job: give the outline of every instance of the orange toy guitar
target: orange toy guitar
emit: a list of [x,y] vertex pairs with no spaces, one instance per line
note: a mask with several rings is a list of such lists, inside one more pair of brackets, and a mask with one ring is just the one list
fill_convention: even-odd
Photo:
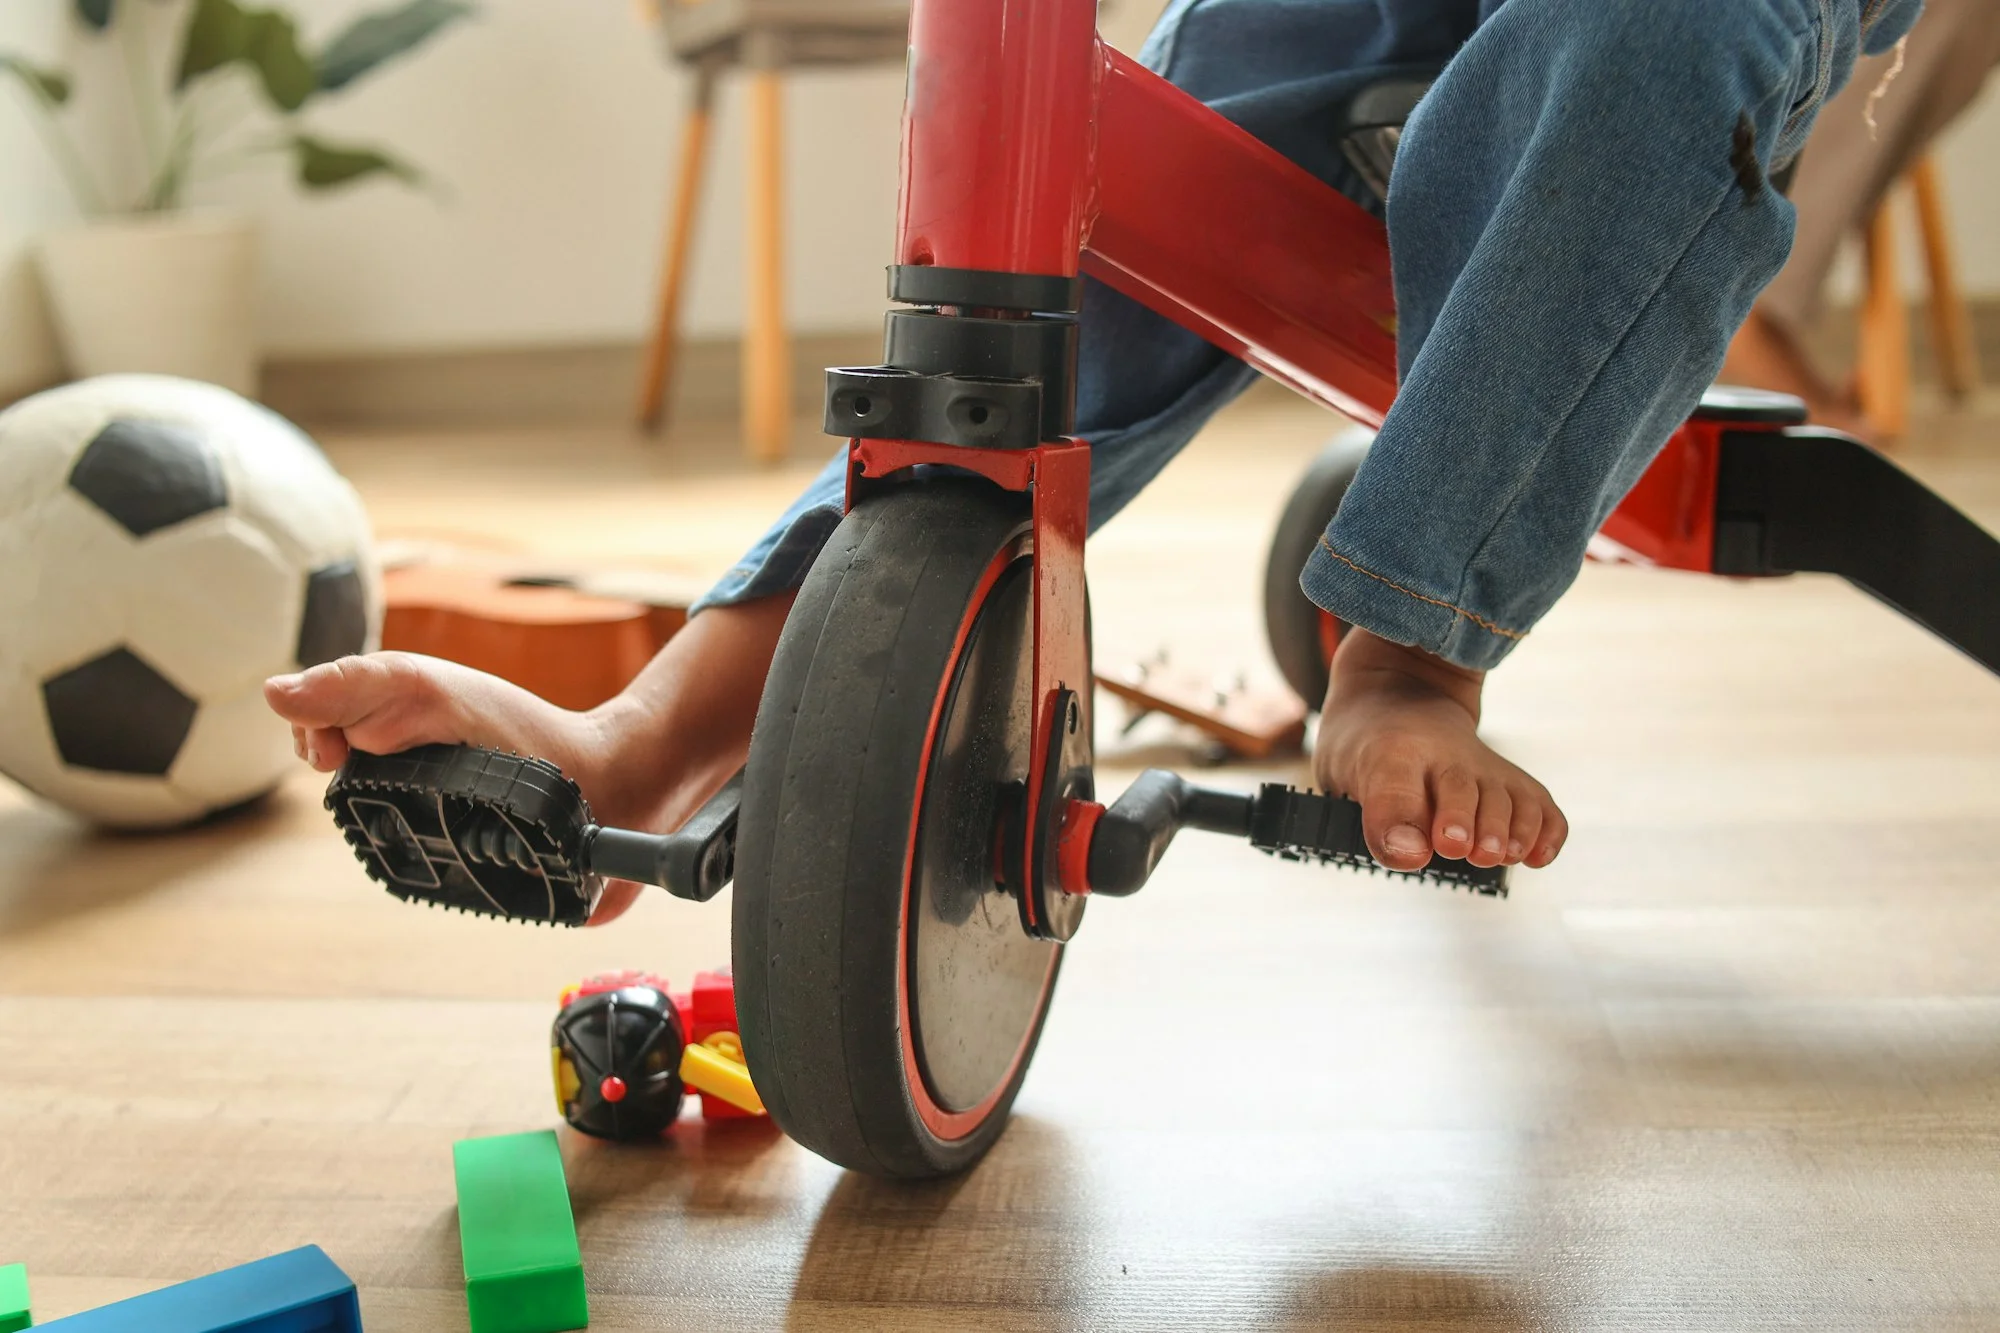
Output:
[[562,707],[588,709],[614,696],[685,623],[690,591],[683,580],[661,573],[557,575],[454,553],[444,558],[393,565],[383,575],[386,607],[382,647],[440,657],[498,675]]
[[[499,676],[565,708],[588,709],[616,695],[684,624],[696,590],[682,577],[654,571],[556,574],[483,555],[452,551],[387,559],[383,648],[444,658]],[[1160,711],[1205,730],[1232,753],[1257,760],[1298,746],[1305,709],[1288,695],[1217,688],[1197,673],[1167,669],[1163,657],[1122,674],[1095,676],[1098,684],[1130,705],[1138,715]]]

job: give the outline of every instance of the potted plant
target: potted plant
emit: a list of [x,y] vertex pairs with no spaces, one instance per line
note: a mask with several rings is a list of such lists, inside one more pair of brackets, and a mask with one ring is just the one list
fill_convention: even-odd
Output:
[[74,100],[71,75],[0,51],[0,81],[10,80],[25,94],[49,149],[86,221],[44,237],[38,256],[61,340],[74,374],[148,370],[207,380],[249,395],[255,388],[255,231],[244,215],[188,206],[201,184],[271,160],[286,160],[298,185],[313,192],[336,189],[375,177],[418,183],[414,168],[376,147],[332,143],[309,132],[300,112],[418,46],[473,10],[464,0],[415,0],[361,16],[313,52],[304,47],[295,21],[280,8],[252,9],[231,0],[147,0],[147,7],[180,9],[176,58],[169,68],[157,62],[139,0],[71,0],[86,40],[116,43],[128,90],[140,166],[113,176],[108,152],[93,163],[65,113]]

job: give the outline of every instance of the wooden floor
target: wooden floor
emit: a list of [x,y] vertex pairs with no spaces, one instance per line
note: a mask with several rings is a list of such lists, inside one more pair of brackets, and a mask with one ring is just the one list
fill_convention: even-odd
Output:
[[[1847,587],[1817,578],[1754,584],[1595,567],[1493,680],[1489,732],[1553,788],[1576,828],[1565,858],[1499,903],[1267,861],[1239,847],[1187,834],[1144,895],[1091,910],[1013,1126],[981,1168],[949,1184],[910,1188],[846,1176],[762,1129],[683,1123],[672,1143],[639,1151],[563,1137],[598,1330],[785,1328],[2000,1328],[2000,682]],[[654,897],[613,929],[555,934],[412,909],[370,889],[300,775],[266,810],[175,838],[97,837],[13,794],[0,794],[0,1263],[26,1261],[44,1320],[309,1241],[357,1277],[370,1333],[464,1329],[449,1147],[456,1138],[553,1124],[545,1035],[557,990],[595,968],[642,965],[680,978],[726,959],[728,910]],[[728,442],[483,436],[331,441],[387,535],[450,537],[711,574],[723,567],[804,472],[744,478],[700,459]],[[1206,436],[1091,551],[1101,662],[1169,647],[1185,662],[1270,679],[1254,604],[1262,545],[1285,488],[1331,423],[1283,396],[1257,394]],[[2000,412],[1923,425],[1916,470],[2000,530]],[[1147,727],[1120,743],[1112,786],[1143,762],[1193,762],[1179,734]]]

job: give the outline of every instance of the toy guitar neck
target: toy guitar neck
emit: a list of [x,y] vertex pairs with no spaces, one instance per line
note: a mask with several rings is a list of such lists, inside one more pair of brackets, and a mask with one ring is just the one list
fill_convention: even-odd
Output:
[[[653,884],[692,901],[708,901],[733,879],[742,775],[740,771],[679,830],[664,836],[599,826],[577,785],[547,761],[468,746],[428,745],[386,757],[354,751],[329,785],[325,804],[369,875],[395,896],[464,912],[575,927],[588,921],[608,877]],[[1376,869],[1362,839],[1358,805],[1341,798],[1267,783],[1254,795],[1197,788],[1170,771],[1145,771],[1095,822],[1088,851],[1089,891],[1117,897],[1135,892],[1149,878],[1176,832],[1184,826],[1242,837],[1258,849],[1280,857]],[[1500,896],[1507,894],[1505,870],[1438,858],[1410,878]]]

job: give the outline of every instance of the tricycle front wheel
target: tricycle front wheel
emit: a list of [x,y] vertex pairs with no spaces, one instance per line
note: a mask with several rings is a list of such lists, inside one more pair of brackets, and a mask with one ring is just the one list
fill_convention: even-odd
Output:
[[994,847],[1010,791],[1027,779],[1033,735],[1033,545],[1026,499],[973,480],[945,479],[905,485],[866,499],[847,516],[808,577],[784,630],[760,706],[743,792],[733,922],[740,1031],[754,1081],[773,1118],[796,1140],[840,1165],[885,1176],[934,1177],[969,1167],[1000,1135],[1035,1048],[1062,960],[1062,946],[1027,936],[1012,896],[997,881]]

